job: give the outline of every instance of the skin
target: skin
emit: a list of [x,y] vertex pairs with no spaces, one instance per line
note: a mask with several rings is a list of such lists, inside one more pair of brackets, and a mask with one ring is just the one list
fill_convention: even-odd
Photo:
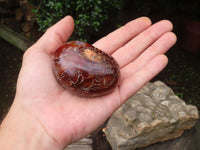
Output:
[[53,54],[58,47],[68,40],[74,29],[74,23],[72,17],[67,16],[53,26],[49,28],[43,36],[32,46],[24,53],[22,67],[18,77],[16,95],[13,103],[7,115],[0,126],[0,149],[39,149],[53,149],[58,150],[62,149],[69,144],[91,133],[107,120],[111,114],[123,104],[130,97],[162,70],[167,64],[168,60],[164,53],[168,50],[175,44],[176,40],[175,34],[171,32],[173,27],[171,21],[163,20],[152,25],[151,20],[146,17],[142,17],[129,22],[125,25],[94,43],[93,45],[111,55],[116,59],[120,66],[121,76],[120,81],[116,89],[110,94],[102,97],[92,98],[85,98],[76,96],[65,90],[59,85],[55,78],[53,71]]

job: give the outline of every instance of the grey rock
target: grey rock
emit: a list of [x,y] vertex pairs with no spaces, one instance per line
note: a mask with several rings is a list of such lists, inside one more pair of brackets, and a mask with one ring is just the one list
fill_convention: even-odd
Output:
[[183,134],[184,130],[189,129],[196,124],[199,117],[198,111],[196,107],[191,105],[187,105],[184,101],[177,97],[172,90],[161,81],[158,81],[153,83],[149,83],[145,86],[133,96],[111,116],[106,127],[105,132],[107,139],[111,145],[114,150],[129,150],[147,146],[151,144],[168,140],[173,139],[179,137]]
[[151,145],[147,147],[142,148],[138,148],[135,150],[200,150],[200,119],[197,124],[190,130],[185,131],[181,137],[172,140],[164,141],[166,142],[161,142],[154,144]]
[[92,150],[92,148],[93,140],[89,137],[85,137],[87,138],[84,138],[78,141],[67,146],[64,150]]

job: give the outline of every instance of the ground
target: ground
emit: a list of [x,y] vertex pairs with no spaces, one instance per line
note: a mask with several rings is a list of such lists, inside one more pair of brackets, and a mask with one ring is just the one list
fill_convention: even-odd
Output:
[[1,44],[0,53],[0,71],[1,69],[0,78],[0,120],[5,115],[9,108],[14,98],[15,92],[16,83],[18,75],[21,65],[22,58],[23,52],[16,48],[11,45],[5,41],[0,38],[0,46]]

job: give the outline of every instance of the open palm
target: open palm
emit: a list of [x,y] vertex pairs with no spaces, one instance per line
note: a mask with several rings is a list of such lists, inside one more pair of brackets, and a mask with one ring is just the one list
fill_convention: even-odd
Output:
[[176,41],[176,36],[171,32],[172,28],[172,24],[166,20],[161,21],[151,26],[151,22],[148,18],[144,17],[139,18],[130,22],[96,42],[93,45],[98,48],[113,56],[120,65],[121,78],[117,87],[111,94],[102,97],[92,98],[87,98],[79,97],[63,89],[56,80],[53,71],[53,54],[58,47],[63,43],[67,41],[73,31],[74,25],[73,20],[69,15],[47,30],[47,32],[31,47],[24,53],[23,64],[18,79],[15,105],[19,105],[21,106],[41,123],[47,133],[63,147],[68,144],[85,136],[95,130],[99,126],[120,106],[132,95],[166,66],[167,62],[167,58],[164,54]]

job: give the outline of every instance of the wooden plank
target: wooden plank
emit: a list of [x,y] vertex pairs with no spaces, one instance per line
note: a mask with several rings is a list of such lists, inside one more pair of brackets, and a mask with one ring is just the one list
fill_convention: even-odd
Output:
[[33,44],[32,43],[32,42],[27,39],[27,38],[23,36],[18,33],[17,33],[11,29],[4,25],[0,25],[0,37],[5,40],[7,41],[16,47],[23,51],[24,51]]

